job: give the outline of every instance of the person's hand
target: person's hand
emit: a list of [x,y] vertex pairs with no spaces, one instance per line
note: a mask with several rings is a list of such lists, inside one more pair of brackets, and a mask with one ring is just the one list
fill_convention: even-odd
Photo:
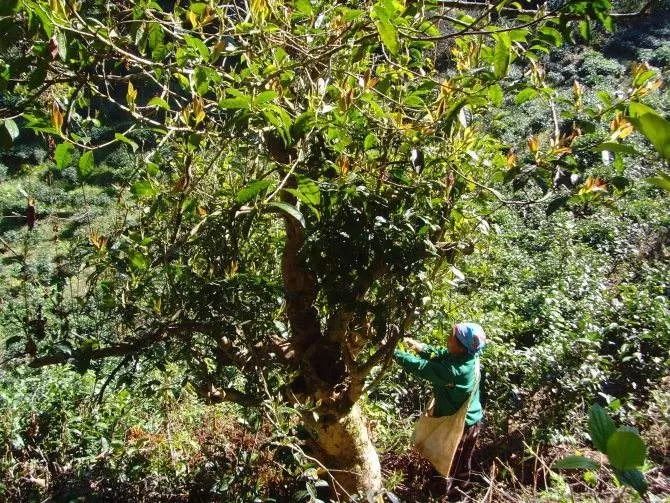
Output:
[[412,350],[416,352],[418,352],[422,350],[424,346],[424,344],[414,339],[409,337],[407,337],[403,338],[403,340],[408,347]]

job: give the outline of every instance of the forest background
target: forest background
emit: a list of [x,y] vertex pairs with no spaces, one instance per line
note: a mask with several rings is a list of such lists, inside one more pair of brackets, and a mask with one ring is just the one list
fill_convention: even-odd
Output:
[[[471,236],[440,278],[425,292],[427,309],[410,329],[414,338],[442,344],[453,322],[475,320],[485,327],[490,343],[484,355],[486,421],[477,456],[477,478],[465,501],[633,501],[641,498],[631,487],[622,486],[606,462],[577,472],[550,468],[557,459],[580,453],[602,462],[589,437],[589,408],[597,402],[620,424],[637,428],[648,446],[644,466],[649,498],[661,502],[670,495],[670,316],[668,275],[670,235],[667,179],[658,174],[668,167],[648,140],[633,131],[619,152],[581,151],[579,178],[553,176],[547,184],[568,189],[561,196],[531,204],[504,204],[509,200],[536,201],[542,194],[541,181],[526,176],[490,181],[496,196],[484,217],[463,213],[461,227]],[[0,338],[4,341],[0,388],[1,497],[8,501],[308,501],[324,498],[330,479],[304,445],[305,434],[289,406],[269,394],[259,408],[230,403],[204,404],[201,390],[190,381],[190,365],[166,358],[161,365],[139,363],[120,371],[117,361],[83,365],[74,357],[69,364],[35,369],[17,361],[17,355],[35,355],[41,325],[71,322],[82,335],[99,330],[90,312],[78,321],[41,311],[43,304],[58,305],[58,292],[81,289],[73,269],[81,246],[105,247],[103,231],[118,219],[119,187],[129,187],[139,202],[154,195],[137,167],[141,160],[142,130],[112,136],[133,123],[133,117],[99,103],[104,120],[91,125],[91,140],[117,139],[95,153],[95,160],[58,148],[43,135],[21,132],[0,155],[0,249],[2,253]],[[549,49],[540,58],[557,103],[570,107],[579,99],[584,107],[606,105],[628,89],[667,79],[670,72],[670,4],[626,1],[614,3],[614,11],[638,14],[616,20],[612,34],[599,27],[585,39]],[[387,499],[430,501],[429,466],[408,447],[413,422],[430,396],[426,386],[392,367],[360,402],[372,440],[380,453]],[[486,124],[486,132],[507,144],[510,169],[521,152],[537,153],[533,143],[553,120],[551,105],[540,92],[523,90],[503,98],[493,93],[485,111],[474,118]],[[601,145],[618,126],[582,131],[573,148]],[[661,116],[670,114],[670,98],[664,84],[643,97]],[[449,75],[453,45],[438,43],[435,60],[438,71]],[[521,79],[525,67],[510,63],[509,80]],[[146,267],[142,255],[126,254],[136,269]],[[0,106],[11,107],[12,93],[3,93]],[[568,191],[589,181],[597,190]],[[247,385],[230,374],[231,388]],[[76,354],[71,345],[56,354]],[[473,120],[464,112],[455,121]]]

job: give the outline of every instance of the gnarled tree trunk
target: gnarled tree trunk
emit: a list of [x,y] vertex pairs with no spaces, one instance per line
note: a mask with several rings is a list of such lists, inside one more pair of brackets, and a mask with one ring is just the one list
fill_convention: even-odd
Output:
[[[286,243],[282,257],[282,274],[285,292],[286,312],[291,330],[291,337],[284,357],[298,374],[290,386],[289,398],[303,404],[319,404],[303,416],[304,424],[311,433],[313,456],[327,469],[334,480],[331,486],[340,498],[362,496],[375,501],[382,491],[382,475],[378,454],[371,441],[365,421],[356,402],[362,394],[366,377],[374,366],[386,362],[399,337],[399,331],[387,339],[373,355],[356,362],[356,351],[352,351],[350,326],[354,313],[339,305],[332,311],[324,327],[315,303],[320,291],[316,275],[306,267],[300,252],[305,242],[304,228],[292,217],[285,214]],[[364,276],[354,290],[356,297],[361,299],[374,280],[379,264],[375,263],[375,270]],[[288,203],[295,204],[295,197],[289,194],[283,196]],[[297,186],[292,176],[286,186]]]
[[367,426],[358,405],[354,405],[349,413],[345,416],[340,418],[329,417],[320,417],[316,421],[311,415],[304,419],[313,437],[313,446],[316,456],[335,480],[333,489],[337,492],[340,497],[360,495],[368,497],[374,497],[380,494],[382,487],[382,477],[379,457],[368,433]]

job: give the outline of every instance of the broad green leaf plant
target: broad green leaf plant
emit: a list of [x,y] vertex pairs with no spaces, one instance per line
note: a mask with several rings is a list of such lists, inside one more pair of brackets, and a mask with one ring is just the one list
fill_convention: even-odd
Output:
[[[617,479],[620,483],[631,487],[641,495],[645,494],[649,487],[641,470],[646,458],[646,445],[637,431],[632,428],[624,426],[617,428],[614,422],[604,409],[598,405],[593,405],[589,412],[589,430],[593,446],[607,457],[608,465],[612,468]],[[571,455],[563,458],[555,462],[551,467],[558,470],[575,469],[597,470],[601,466],[600,462],[581,455]]]

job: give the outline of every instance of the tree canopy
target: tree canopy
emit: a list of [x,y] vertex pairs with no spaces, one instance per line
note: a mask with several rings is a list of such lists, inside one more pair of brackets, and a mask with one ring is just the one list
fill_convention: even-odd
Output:
[[[61,259],[53,285],[35,285],[22,301],[26,332],[13,340],[17,355],[36,367],[68,362],[83,371],[110,357],[119,359],[109,381],[178,359],[189,367],[188,377],[208,401],[229,400],[251,406],[270,396],[301,407],[315,431],[347,416],[387,367],[395,345],[429,305],[432,286],[460,273],[450,265],[458,254],[471,254],[489,214],[502,205],[547,205],[549,213],[567,205],[584,209],[626,185],[623,171],[617,180],[580,179],[594,153],[606,152],[614,158],[631,150],[624,140],[637,127],[667,160],[669,123],[640,101],[661,85],[654,72],[643,66],[633,68],[630,88],[619,96],[600,93],[598,107],[585,103],[585,87],[575,81],[571,100],[558,95],[548,83],[540,58],[572,38],[590,38],[596,27],[612,29],[611,5],[607,0],[550,2],[537,6],[505,1],[487,3],[383,0],[373,2],[253,0],[227,3],[148,1],[135,2],[14,0],[0,9],[0,88],[6,93],[0,104],[0,139],[6,149],[22,134],[48,138],[57,171],[75,165],[84,193],[86,181],[95,177],[98,153],[113,144],[124,144],[136,155],[124,181],[109,188],[118,202],[106,228],[87,227],[87,240]],[[543,100],[554,114],[545,131],[516,145],[506,144],[486,127],[493,108],[504,103],[522,104],[532,99]],[[604,137],[589,135],[604,124],[609,133]],[[510,192],[495,188],[510,183]]]

